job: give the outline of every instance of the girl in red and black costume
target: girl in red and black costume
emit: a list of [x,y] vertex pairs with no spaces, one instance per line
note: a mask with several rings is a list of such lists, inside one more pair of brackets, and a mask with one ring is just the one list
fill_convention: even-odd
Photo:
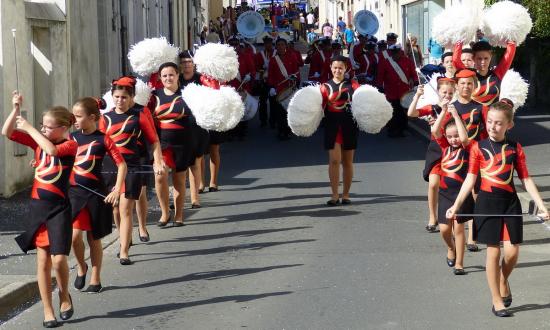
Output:
[[60,301],[60,317],[63,321],[71,318],[74,312],[72,301],[68,288],[69,270],[67,260],[71,246],[71,205],[68,198],[69,179],[73,166],[77,149],[77,142],[67,139],[69,130],[74,121],[74,117],[66,108],[58,106],[50,109],[44,113],[40,132],[20,116],[20,108],[23,100],[21,95],[15,90],[12,100],[13,109],[3,126],[2,133],[10,139],[33,149],[35,154],[35,172],[30,204],[31,212],[28,229],[22,234],[16,237],[16,241],[24,253],[37,248],[37,276],[39,289],[44,311],[44,319],[43,326],[49,328],[59,326],[52,307],[52,293],[51,272],[52,266],[55,271]]
[[[75,102],[72,110],[75,117],[75,127],[78,131],[71,133],[71,138],[78,143],[78,150],[70,181],[71,185],[69,193],[72,208],[73,226],[72,246],[77,262],[77,276],[74,282],[74,287],[79,290],[84,288],[88,266],[84,261],[85,249],[81,231],[87,231],[87,241],[90,248],[90,254],[92,269],[90,284],[84,292],[91,293],[99,293],[102,289],[100,276],[103,253],[101,239],[112,232],[113,212],[111,205],[117,206],[124,182],[127,170],[126,164],[113,141],[106,135],[97,129],[97,123],[100,117],[100,109],[105,109],[105,102],[101,99],[86,97]],[[116,184],[108,194],[102,175],[102,165],[105,154],[109,155],[114,161],[117,166],[117,173]]]
[[[204,192],[204,176],[205,170],[204,157],[209,151],[209,132],[196,124],[194,120],[193,130],[194,129],[194,149],[195,162],[190,166],[189,177],[189,184],[191,192],[191,196],[192,208],[201,208],[199,194]],[[196,72],[191,51],[186,50],[179,54],[180,64],[180,87],[182,90],[186,88],[186,86],[192,83],[199,85],[201,84],[200,79],[201,75]]]
[[[114,217],[120,217],[119,233],[120,237],[120,265],[128,265],[132,263],[128,256],[128,252],[132,234],[133,212],[135,201],[139,199],[142,188],[142,175],[138,172],[140,168],[140,153],[138,145],[138,136],[142,133],[151,146],[154,160],[153,168],[156,175],[163,175],[165,167],[158,138],[150,112],[146,107],[141,109],[136,106],[132,106],[136,80],[132,77],[122,77],[117,80],[113,81],[111,90],[115,107],[102,115],[99,124],[100,131],[110,137],[115,143],[127,164],[128,170],[125,181],[123,194],[121,195],[118,207],[114,207]],[[112,189],[115,180],[111,179],[106,180],[109,184],[108,189]],[[113,161],[106,157],[105,161]]]
[[[454,275],[466,275],[463,264],[464,258],[464,247],[465,243],[464,228],[464,223],[471,219],[471,217],[459,217],[449,220],[446,219],[446,212],[455,200],[467,175],[468,167],[469,152],[475,140],[471,143],[468,137],[466,129],[462,120],[456,109],[453,105],[443,105],[441,113],[432,127],[431,130],[433,136],[440,147],[440,178],[438,202],[438,213],[437,218],[440,228],[440,232],[443,239],[447,246],[447,253],[446,262],[449,267],[454,267]],[[471,214],[473,210],[474,200],[471,194],[467,198],[461,209],[461,213]],[[445,117],[448,113],[452,116],[451,120],[447,121],[444,128],[441,127]]]
[[[483,105],[488,106],[499,100],[501,82],[504,76],[509,69],[514,59],[516,48],[516,44],[511,41],[508,42],[505,54],[499,63],[495,68],[490,68],[492,57],[492,47],[487,41],[479,41],[474,44],[472,48],[477,78],[475,89],[473,93],[473,99]],[[453,63],[457,70],[467,68],[461,60],[462,50],[462,42],[458,42],[455,46],[453,54]]]
[[[186,177],[188,167],[193,164],[195,160],[193,146],[194,131],[191,111],[182,98],[179,86],[179,72],[177,64],[168,62],[161,65],[158,70],[163,88],[154,90],[148,107],[153,110],[153,116],[159,133],[162,149],[162,153],[165,164],[172,169],[172,179],[174,187],[174,206],[175,210],[174,221],[174,226],[182,226],[184,219],[183,211],[184,207]],[[162,215],[157,224],[161,227],[165,226],[171,219],[169,207],[169,194],[168,173],[156,177],[155,185]]]
[[340,204],[340,196],[338,191],[340,170],[340,164],[342,164],[343,170],[343,185],[342,204],[351,204],[349,193],[353,177],[353,160],[354,152],[357,146],[358,133],[358,129],[351,112],[351,104],[353,93],[360,85],[354,80],[345,79],[347,58],[341,55],[332,58],[331,63],[331,70],[333,78],[320,86],[323,101],[325,133],[324,138],[324,148],[329,151],[329,176],[332,193],[332,197],[327,203],[328,206],[335,206]]
[[[487,131],[489,137],[478,142],[471,150],[470,154],[468,174],[454,204],[447,212],[447,218],[453,218],[463,204],[467,196],[473,188],[479,174],[481,181],[480,191],[475,202],[475,213],[481,215],[474,218],[475,225],[474,238],[479,242],[487,245],[486,274],[492,297],[492,310],[495,315],[501,317],[511,315],[507,308],[512,304],[512,296],[508,280],[518,260],[519,244],[523,242],[522,218],[517,216],[522,214],[521,205],[516,192],[512,174],[515,170],[525,189],[538,206],[542,217],[549,219],[549,214],[531,177],[528,172],[524,152],[520,144],[507,138],[506,132],[513,127],[513,106],[509,100],[504,99],[496,103],[492,104],[487,116]],[[504,256],[501,262],[501,241],[504,247]],[[497,214],[503,216],[482,216],[485,214]]]
[[[429,183],[428,192],[429,220],[428,225],[425,227],[427,231],[432,233],[437,231],[437,214],[438,192],[440,180],[440,174],[441,148],[432,134],[431,139],[426,154],[425,167],[423,171],[423,179]],[[409,107],[407,115],[410,117],[428,117],[432,123],[440,116],[443,107],[446,107],[452,99],[456,90],[455,85],[455,80],[444,77],[439,77],[437,81],[437,86],[439,99],[441,100],[439,104],[430,105],[417,109],[417,104],[420,97],[424,92],[424,85],[419,85],[413,101]]]

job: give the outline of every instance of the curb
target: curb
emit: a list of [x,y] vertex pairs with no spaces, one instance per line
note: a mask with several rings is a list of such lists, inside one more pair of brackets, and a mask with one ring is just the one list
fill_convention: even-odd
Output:
[[[28,307],[39,301],[39,290],[36,275],[1,275],[0,279],[12,283],[0,289],[0,325],[7,321]],[[113,232],[102,239],[103,247],[104,251],[118,240],[118,236],[115,230]],[[70,272],[76,268],[76,260],[73,255],[68,261]],[[52,282],[55,287],[55,276],[52,276]],[[89,260],[88,256],[85,260]]]

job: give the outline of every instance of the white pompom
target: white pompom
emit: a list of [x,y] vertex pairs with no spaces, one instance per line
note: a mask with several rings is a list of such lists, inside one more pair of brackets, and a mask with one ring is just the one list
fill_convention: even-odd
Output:
[[494,4],[484,11],[482,21],[482,30],[491,45],[495,46],[506,47],[507,40],[515,42],[518,46],[523,43],[533,24],[530,16],[526,8],[518,4],[511,1],[501,1]]
[[428,82],[424,86],[424,93],[419,99],[417,103],[417,109],[430,105],[438,104],[440,100],[439,101],[439,96],[437,90],[437,78],[441,77],[441,74],[433,74]]
[[147,38],[131,46],[128,54],[128,58],[133,71],[134,72],[142,76],[148,76],[157,71],[160,65],[166,62],[176,62],[178,55],[180,51],[179,48],[169,44],[165,37],[161,37],[157,38]]
[[524,105],[527,98],[529,85],[526,80],[523,79],[519,73],[511,69],[505,74],[501,83],[500,99],[506,98],[511,100],[514,104],[514,112],[520,107]]
[[322,96],[318,85],[304,87],[298,90],[291,99],[288,108],[288,124],[294,134],[305,137],[311,136],[317,129],[324,115],[322,107]]
[[109,90],[105,92],[105,94],[101,97],[105,100],[106,104],[106,108],[102,110],[100,110],[101,115],[102,114],[112,110],[115,107],[110,88]]
[[217,131],[221,132],[230,130],[236,126],[244,115],[244,105],[240,96],[232,87],[223,86],[218,90],[208,87],[195,84],[189,84],[182,91],[182,97],[191,110],[199,126],[205,129]]
[[354,91],[352,102],[352,113],[360,129],[368,133],[376,134],[383,128],[392,117],[393,109],[391,105],[386,99],[385,95],[381,93],[375,88],[369,85],[363,85]]
[[145,106],[147,105],[150,99],[152,91],[152,88],[146,83],[140,79],[137,79],[135,90],[134,102],[140,105]]
[[198,48],[193,59],[198,72],[213,78],[221,82],[227,82],[237,77],[239,65],[237,55],[234,49],[226,44],[209,43]]
[[478,4],[474,5],[466,5],[458,4],[442,11],[441,13],[434,17],[433,22],[432,36],[439,44],[445,48],[451,48],[457,41],[468,42],[474,38],[480,24],[482,7]]

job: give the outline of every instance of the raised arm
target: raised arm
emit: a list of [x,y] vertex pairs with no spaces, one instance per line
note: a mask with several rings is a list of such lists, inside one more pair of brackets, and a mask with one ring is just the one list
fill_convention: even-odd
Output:
[[461,42],[457,42],[454,47],[453,54],[453,58],[452,56],[454,66],[457,70],[466,68],[464,64],[463,64],[461,60],[462,50],[463,43]]
[[504,55],[497,66],[494,71],[495,75],[500,79],[502,79],[506,73],[510,68],[514,58],[515,57],[516,45],[513,41],[508,41],[506,51]]
[[22,96],[16,91],[12,91],[12,102],[13,108],[11,112],[4,123],[2,129],[2,134],[9,137],[12,133],[15,128],[16,119],[20,114],[20,107],[23,101]]
[[466,147],[469,143],[469,141],[468,134],[463,121],[461,117],[456,109],[453,104],[449,104],[446,108],[448,108],[449,113],[451,114],[455,121],[459,136],[461,142],[464,147]]
[[435,139],[438,139],[442,137],[442,131],[443,123],[445,119],[447,112],[448,107],[447,106],[443,106],[441,112],[437,118],[435,122],[431,127],[431,132]]
[[417,108],[417,104],[419,100],[419,99],[424,93],[424,85],[419,85],[418,88],[408,109],[407,114],[410,117],[419,117],[419,111]]

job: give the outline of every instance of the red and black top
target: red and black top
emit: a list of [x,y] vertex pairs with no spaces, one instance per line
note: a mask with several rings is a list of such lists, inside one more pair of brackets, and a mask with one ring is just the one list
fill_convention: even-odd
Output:
[[14,130],[9,139],[29,147],[35,151],[35,172],[33,185],[31,193],[31,198],[39,200],[58,202],[66,199],[69,186],[69,180],[77,151],[77,142],[70,140],[65,140],[55,145],[57,152],[56,156],[49,155],[43,151],[29,134]]
[[70,179],[71,185],[76,186],[78,183],[91,189],[97,189],[103,186],[101,172],[104,155],[108,153],[116,165],[123,163],[124,159],[113,141],[107,135],[97,130],[90,134],[85,134],[80,131],[75,132],[71,134],[72,140],[76,141],[78,145],[78,149],[72,173]]
[[[472,100],[465,104],[461,104],[458,100],[452,103],[456,108],[458,113],[462,119],[465,125],[468,134],[468,138],[471,142],[473,140],[478,141],[487,138],[487,134],[485,126],[485,122],[487,117],[488,107],[485,106],[477,102]],[[442,126],[443,128],[447,121],[451,119],[452,117],[448,112]]]
[[128,165],[139,165],[140,161],[140,149],[138,145],[138,137],[143,133],[147,141],[151,144],[158,142],[158,138],[150,112],[147,108],[132,107],[124,113],[117,113],[114,108],[101,116],[99,123],[99,130],[105,134],[113,140],[119,151]]
[[[418,113],[418,117],[422,117],[429,116],[433,117],[435,119],[438,117],[442,110],[442,108],[438,105],[427,105],[418,109],[417,108]],[[431,134],[431,141],[435,141],[433,134]],[[443,131],[443,130],[444,129],[440,130]]]
[[[509,69],[515,56],[516,46],[514,42],[508,42],[505,54],[499,63],[496,67],[488,71],[487,75],[483,76],[477,72],[477,85],[472,96],[474,100],[486,106],[491,105],[499,100],[501,83],[504,76]],[[458,69],[464,69],[465,67],[461,61],[462,47],[462,43],[456,43],[453,55],[453,64]]]
[[178,145],[183,144],[182,138],[185,138],[181,131],[191,129],[192,123],[193,123],[191,111],[183,99],[179,88],[173,95],[167,95],[164,91],[164,89],[159,89],[154,91],[153,92],[149,105],[150,109],[153,109],[153,116],[155,124],[158,129],[160,139],[163,144],[167,143],[173,145]]
[[472,146],[476,144],[476,142],[469,143],[466,147],[460,147],[456,148],[449,145],[448,141],[445,137],[441,137],[435,140],[442,149],[441,166],[440,176],[441,175],[439,192],[452,198],[456,198],[468,173],[468,168],[469,156]]
[[516,192],[513,180],[513,171],[515,169],[520,179],[529,178],[524,151],[519,143],[505,140],[500,142],[494,142],[489,139],[485,139],[478,142],[470,151],[469,167],[468,172],[476,175],[481,174],[481,190],[490,193],[507,194]]
[[354,91],[360,86],[358,81],[346,79],[339,83],[334,82],[332,79],[320,86],[321,93],[323,100],[323,107],[326,112],[336,113],[351,112],[351,102]]

